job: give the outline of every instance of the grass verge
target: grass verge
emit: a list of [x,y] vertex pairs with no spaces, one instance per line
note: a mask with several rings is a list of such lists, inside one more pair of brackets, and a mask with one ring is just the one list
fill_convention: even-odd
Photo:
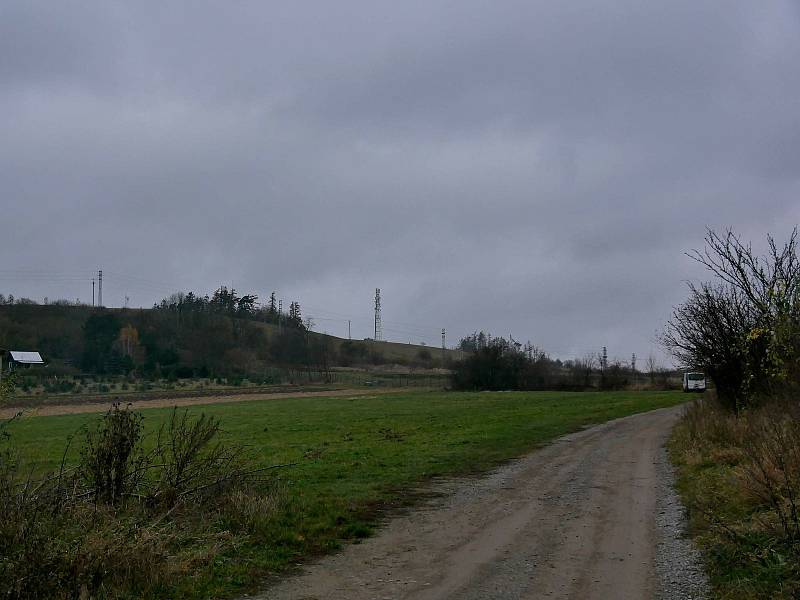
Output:
[[[269,498],[268,520],[260,510],[257,524],[227,523],[222,511],[214,522],[181,521],[186,530],[174,553],[189,552],[151,592],[146,589],[131,590],[130,597],[171,597],[192,598],[229,597],[258,587],[265,576],[282,572],[303,559],[336,549],[345,540],[357,540],[371,534],[385,510],[414,500],[411,490],[433,477],[478,473],[585,426],[634,413],[679,404],[686,398],[675,392],[552,393],[548,392],[506,393],[407,393],[370,397],[304,398],[205,406],[189,410],[221,419],[223,441],[248,444],[258,464],[297,463],[277,475],[272,487],[281,490],[279,499]],[[23,418],[11,424],[9,431],[24,460],[39,474],[58,468],[67,438],[96,419],[97,415],[67,415],[63,416]],[[146,431],[153,432],[169,417],[170,409],[144,410]],[[125,597],[124,581],[109,592],[109,597]],[[78,459],[75,447],[65,456],[68,464]]]
[[800,517],[796,509],[800,484],[800,412],[796,406],[777,402],[737,416],[721,408],[712,399],[691,405],[673,432],[669,446],[671,458],[678,468],[677,488],[689,512],[690,533],[702,551],[715,598],[729,600],[800,598]]

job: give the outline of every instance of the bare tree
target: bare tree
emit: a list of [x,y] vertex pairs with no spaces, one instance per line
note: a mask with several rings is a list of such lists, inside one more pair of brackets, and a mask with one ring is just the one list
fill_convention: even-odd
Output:
[[798,292],[800,288],[800,262],[797,255],[797,228],[781,248],[768,236],[769,253],[761,258],[730,229],[722,236],[708,229],[705,250],[688,253],[690,257],[706,267],[716,278],[716,283],[689,284],[689,300],[676,308],[661,341],[684,367],[704,369],[715,382],[721,400],[729,407],[736,409],[749,402],[762,390],[768,390],[775,382],[788,351],[798,329]]
[[646,369],[652,386],[655,382],[655,378],[659,368],[657,361],[654,355],[650,354],[646,361]]

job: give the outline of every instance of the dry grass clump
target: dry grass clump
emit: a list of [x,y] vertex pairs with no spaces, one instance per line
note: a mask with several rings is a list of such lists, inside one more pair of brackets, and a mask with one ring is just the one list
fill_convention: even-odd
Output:
[[791,405],[784,411],[779,411],[774,408],[768,411],[761,411],[747,420],[744,444],[746,456],[739,469],[739,475],[749,498],[757,502],[760,508],[773,511],[780,525],[778,532],[786,543],[796,550],[800,542],[800,515],[797,510],[800,499],[800,423],[795,406]]
[[105,598],[168,597],[175,593],[175,583],[211,564],[217,555],[241,543],[272,519],[281,504],[281,491],[258,475],[265,469],[253,469],[244,448],[218,442],[219,422],[205,416],[194,418],[174,410],[169,421],[159,430],[150,449],[143,442],[142,415],[114,405],[96,428],[85,433],[79,464],[35,480],[28,476],[9,445],[0,454],[0,583],[0,594],[7,598]]
[[742,457],[741,437],[735,414],[719,409],[713,396],[713,392],[708,392],[704,401],[693,401],[685,412],[680,425],[676,430],[674,437],[679,444],[682,461],[695,467],[705,463],[737,465]]
[[679,487],[689,508],[693,528],[701,544],[706,548],[710,571],[720,597],[753,598],[793,598],[800,592],[800,404],[786,400],[769,402],[760,407],[735,414],[720,407],[712,398],[691,404],[673,436],[670,449],[680,468]]
[[737,414],[722,409],[712,401],[694,402],[687,410],[683,425],[688,443],[682,449],[684,460],[695,465],[706,463],[733,467],[730,473],[741,492],[742,497],[751,503],[754,510],[773,511],[781,528],[777,533],[790,547],[800,544],[800,415],[800,406],[793,402],[772,402],[760,408]]

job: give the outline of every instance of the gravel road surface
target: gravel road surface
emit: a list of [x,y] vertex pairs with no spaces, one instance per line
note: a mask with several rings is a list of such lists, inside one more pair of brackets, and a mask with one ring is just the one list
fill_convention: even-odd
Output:
[[680,413],[680,407],[658,410],[613,421],[563,437],[543,449],[508,464],[482,478],[444,482],[435,487],[440,494],[417,510],[390,520],[378,535],[305,567],[303,573],[272,586],[258,599],[422,599],[586,599],[705,598],[707,583],[690,542],[682,536],[684,513],[671,486],[672,472],[662,447]]

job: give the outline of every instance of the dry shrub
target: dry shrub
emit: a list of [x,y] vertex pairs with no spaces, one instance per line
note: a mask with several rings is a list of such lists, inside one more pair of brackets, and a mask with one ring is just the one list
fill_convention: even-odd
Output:
[[149,486],[142,492],[148,503],[170,509],[176,504],[190,500],[202,503],[214,498],[230,486],[240,485],[262,470],[253,467],[244,447],[224,444],[218,440],[220,425],[218,420],[203,414],[195,418],[190,418],[187,411],[174,408],[168,422],[159,429],[152,455],[154,464],[149,467],[156,470],[156,477],[146,482]]
[[724,409],[717,401],[713,393],[708,392],[705,399],[693,401],[687,408],[684,415],[684,423],[692,444],[706,452],[712,449],[738,449],[741,445],[742,431],[738,417]]
[[87,432],[81,454],[80,474],[87,487],[87,493],[98,502],[115,506],[136,490],[147,469],[148,458],[141,444],[143,432],[143,416],[127,408],[123,409],[118,404],[114,404],[97,426]]
[[745,500],[756,512],[762,527],[769,529],[775,538],[795,549],[800,548],[800,407],[796,402],[775,400],[760,407],[735,414],[716,404],[713,398],[692,403],[685,412],[684,425],[688,443],[681,444],[684,460],[693,464],[707,463],[732,466],[737,488]]
[[211,560],[215,555],[237,543],[233,534],[212,523],[199,528],[193,519],[178,517],[160,521],[144,514],[120,513],[108,508],[96,507],[85,503],[73,506],[59,514],[43,514],[35,519],[29,514],[18,514],[17,544],[4,549],[4,559],[0,568],[0,590],[7,598],[78,598],[157,597],[180,579]]
[[253,468],[243,448],[218,442],[219,422],[204,416],[194,418],[174,410],[167,424],[159,430],[152,450],[144,450],[141,415],[115,405],[95,428],[86,433],[80,464],[36,480],[24,474],[19,460],[10,447],[0,452],[0,595],[7,598],[96,598],[157,597],[168,595],[174,584],[209,564],[219,552],[238,546],[264,529],[277,512],[282,496],[277,488],[258,478],[263,469]]
[[236,544],[235,536],[221,528],[209,527],[199,528],[192,519],[180,518],[158,521],[142,518],[119,519],[117,515],[107,515],[106,527],[92,531],[92,535],[86,537],[80,553],[72,555],[86,560],[83,570],[95,575],[92,579],[84,583],[83,588],[95,595],[113,597],[120,595],[160,596],[160,590],[168,589],[177,581],[190,574],[200,566],[208,563],[220,552]]
[[746,419],[746,434],[744,440],[744,448],[747,458],[739,467],[740,476],[749,497],[773,511],[779,525],[777,533],[789,545],[793,547],[800,545],[800,513],[798,507],[800,500],[800,422],[795,414],[796,406],[771,406],[758,411]]

